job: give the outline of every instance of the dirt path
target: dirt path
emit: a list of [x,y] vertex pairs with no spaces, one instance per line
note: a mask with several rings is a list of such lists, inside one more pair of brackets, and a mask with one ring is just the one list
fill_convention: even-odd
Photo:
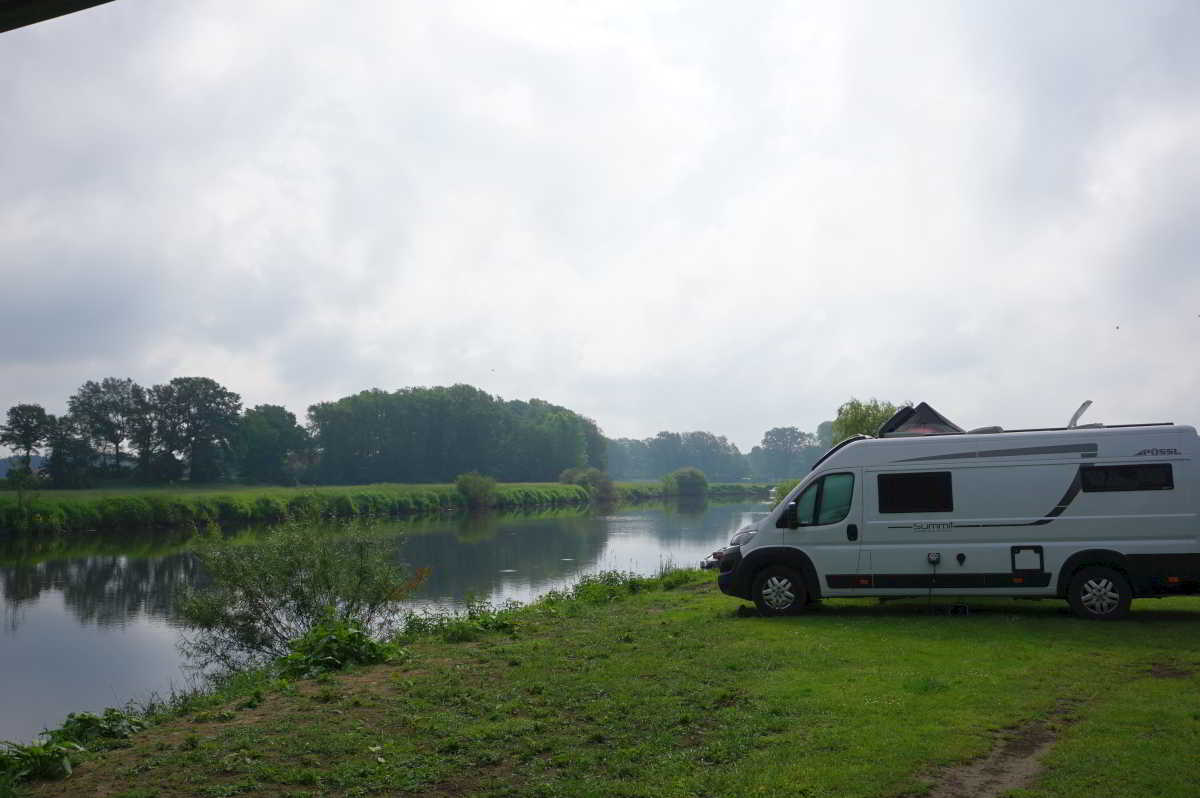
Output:
[[1042,771],[1041,759],[1053,746],[1063,728],[1071,723],[1076,703],[1061,702],[1048,719],[1036,721],[1003,731],[998,735],[997,744],[986,756],[973,761],[941,772],[927,798],[993,798],[1012,790],[1029,787]]

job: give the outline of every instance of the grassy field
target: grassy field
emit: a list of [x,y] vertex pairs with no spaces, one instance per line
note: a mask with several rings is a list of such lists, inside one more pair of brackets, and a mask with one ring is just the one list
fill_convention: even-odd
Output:
[[103,795],[139,798],[186,796],[340,796],[408,794],[438,796],[967,796],[1010,795],[1022,798],[1196,796],[1200,717],[1200,598],[1136,602],[1132,619],[1115,624],[1089,623],[1070,617],[1061,602],[975,600],[968,616],[930,612],[923,602],[830,601],[807,615],[785,619],[758,619],[715,590],[709,577],[691,572],[653,580],[595,582],[506,616],[489,631],[470,621],[442,625],[411,642],[405,661],[293,684],[245,679],[230,694],[191,705],[183,715],[134,737],[130,747],[98,754],[66,781],[34,784],[37,796]]
[[[461,508],[464,501],[454,485],[384,485],[300,487],[226,486],[110,489],[35,492],[26,511],[19,507],[16,493],[0,491],[0,529],[23,529],[36,532],[75,532],[123,527],[167,527],[202,524],[274,523],[302,514],[316,514],[326,518],[385,517],[403,516]],[[501,483],[496,486],[495,507],[501,509],[588,504],[589,493],[580,486],[555,483]],[[625,502],[663,497],[661,483],[617,483],[618,497]],[[710,486],[710,496],[720,499],[734,499],[766,494],[768,486],[718,483]]]

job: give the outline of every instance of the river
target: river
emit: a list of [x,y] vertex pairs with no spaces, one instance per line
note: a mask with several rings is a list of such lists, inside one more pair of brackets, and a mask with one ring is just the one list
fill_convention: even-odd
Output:
[[[191,673],[177,647],[181,630],[172,606],[180,589],[204,578],[183,534],[128,532],[56,540],[0,539],[0,739],[28,741],[44,728],[56,726],[72,711],[94,711],[188,686]],[[769,508],[766,503],[756,502],[699,506],[636,506],[602,514],[578,510],[465,518],[444,517],[381,524],[379,534],[394,535],[397,559],[416,567],[429,566],[430,575],[411,602],[414,607],[462,608],[469,596],[500,602],[510,599],[525,602],[595,571],[614,569],[649,574],[668,564],[691,566],[727,541],[735,530]]]

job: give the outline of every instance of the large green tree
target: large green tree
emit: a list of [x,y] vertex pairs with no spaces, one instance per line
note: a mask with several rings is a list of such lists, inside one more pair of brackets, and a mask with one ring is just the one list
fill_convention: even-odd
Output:
[[805,473],[821,452],[817,436],[794,427],[777,427],[766,431],[759,446],[755,447],[751,453],[751,460],[756,472],[764,479],[780,479],[797,476]]
[[181,377],[172,379],[167,385],[154,386],[153,399],[158,415],[158,433],[167,451],[178,453],[187,465],[189,481],[199,483],[216,481],[223,476],[241,411],[240,396],[228,390],[212,379],[203,377]]
[[838,443],[855,434],[874,435],[880,426],[897,412],[898,406],[891,403],[873,398],[866,401],[852,398],[839,407],[832,427],[833,443]]
[[60,417],[48,416],[47,445],[50,451],[41,468],[53,488],[86,488],[92,484],[93,465],[96,454],[90,443],[89,434],[85,424],[71,413]]
[[28,470],[31,466],[32,457],[44,443],[50,430],[50,418],[40,404],[19,404],[12,407],[7,411],[6,424],[0,427],[0,444],[6,445],[20,454],[24,468]]
[[111,452],[110,466],[119,470],[123,445],[129,436],[131,419],[135,411],[134,402],[134,383],[132,379],[107,377],[98,383],[91,380],[85,382],[68,401],[70,413],[81,432],[89,438],[106,457]]
[[294,414],[278,405],[258,405],[243,414],[238,430],[235,446],[242,479],[248,482],[286,484],[295,482],[300,463],[308,447],[308,433],[298,424]]
[[602,435],[592,420],[543,400],[505,401],[467,384],[446,387],[408,388],[390,392],[375,389],[310,407],[308,417],[318,461],[316,472],[319,481],[344,484],[378,481],[419,482],[449,482],[462,473],[474,471],[507,481],[550,481],[566,468],[602,465],[607,458]]
[[816,434],[818,447],[823,451],[826,451],[833,446],[833,421],[822,421],[818,426]]

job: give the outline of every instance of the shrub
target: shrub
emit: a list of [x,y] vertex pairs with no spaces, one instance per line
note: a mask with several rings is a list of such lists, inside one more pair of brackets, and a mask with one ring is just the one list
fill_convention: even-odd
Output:
[[260,544],[232,546],[216,538],[203,541],[195,551],[211,580],[209,586],[187,592],[180,605],[181,616],[194,630],[185,640],[184,650],[203,666],[217,665],[229,669],[293,654],[290,642],[304,638],[317,627],[330,622],[353,623],[382,633],[390,629],[394,606],[409,595],[424,579],[424,571],[411,576],[390,560],[395,542],[354,530],[334,534],[292,522],[271,530]]
[[493,478],[474,472],[459,474],[455,481],[456,489],[469,510],[477,510],[491,507],[496,504],[496,482]]
[[564,470],[560,475],[559,481],[566,484],[574,484],[584,487],[588,492],[591,500],[601,503],[614,503],[618,498],[617,490],[611,478],[605,473],[593,467],[587,468],[572,468]]
[[689,497],[707,496],[708,488],[708,482],[704,472],[697,468],[689,467],[680,468],[663,478],[664,492],[670,495]]

